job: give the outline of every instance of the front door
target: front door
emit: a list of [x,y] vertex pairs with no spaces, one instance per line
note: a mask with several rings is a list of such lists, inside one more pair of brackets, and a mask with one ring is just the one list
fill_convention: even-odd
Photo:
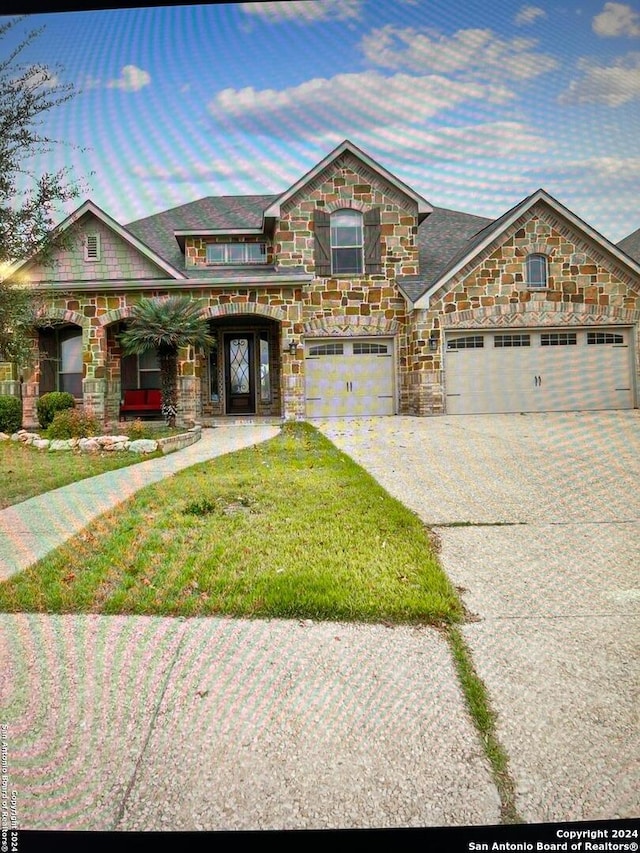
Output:
[[226,407],[226,413],[232,415],[255,414],[255,376],[254,353],[254,334],[239,334],[225,334],[224,340]]

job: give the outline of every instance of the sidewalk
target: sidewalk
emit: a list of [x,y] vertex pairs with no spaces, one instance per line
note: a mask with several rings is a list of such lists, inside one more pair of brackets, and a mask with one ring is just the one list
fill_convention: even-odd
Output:
[[144,487],[168,477],[180,470],[230,452],[242,449],[278,435],[279,427],[275,425],[235,425],[202,430],[202,439],[189,447],[158,459],[153,459],[76,482],[12,506],[0,511],[0,581],[5,580],[13,574],[23,570],[75,535],[95,518],[119,504]]

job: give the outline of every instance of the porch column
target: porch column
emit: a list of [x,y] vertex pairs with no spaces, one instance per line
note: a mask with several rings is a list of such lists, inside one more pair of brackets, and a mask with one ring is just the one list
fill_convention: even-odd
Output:
[[178,411],[176,421],[177,426],[192,426],[197,419],[201,389],[199,377],[196,376],[196,356],[194,347],[190,346],[179,351],[178,362]]
[[83,354],[84,376],[82,384],[83,396],[83,409],[101,423],[105,423],[106,413],[106,392],[107,388],[106,375],[106,357],[107,351],[106,328],[99,325],[97,319],[93,318],[91,324],[83,328]]

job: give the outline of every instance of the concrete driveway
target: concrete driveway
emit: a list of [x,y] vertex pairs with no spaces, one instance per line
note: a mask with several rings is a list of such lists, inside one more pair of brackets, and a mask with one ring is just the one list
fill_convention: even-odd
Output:
[[498,736],[509,754],[519,813],[528,823],[638,817],[640,806],[640,411],[621,412],[331,420],[314,422],[328,437],[374,475],[381,484],[438,531],[442,563],[452,581],[463,590],[463,600],[478,620],[464,625],[464,633],[498,716]]

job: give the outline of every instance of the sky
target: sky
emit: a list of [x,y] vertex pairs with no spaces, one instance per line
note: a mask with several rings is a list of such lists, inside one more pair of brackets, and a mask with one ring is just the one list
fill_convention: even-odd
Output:
[[46,64],[60,84],[73,83],[79,94],[46,115],[42,131],[61,142],[32,164],[36,174],[67,166],[84,187],[81,197],[64,209],[69,212],[87,196],[122,224],[208,195],[282,193],[346,137],[434,205],[495,218],[541,186],[614,243],[640,227],[640,18],[636,3],[579,0],[525,4],[510,0],[294,0],[290,1],[110,9],[30,15],[0,40],[1,58],[32,28],[45,28],[20,56],[21,62]]

